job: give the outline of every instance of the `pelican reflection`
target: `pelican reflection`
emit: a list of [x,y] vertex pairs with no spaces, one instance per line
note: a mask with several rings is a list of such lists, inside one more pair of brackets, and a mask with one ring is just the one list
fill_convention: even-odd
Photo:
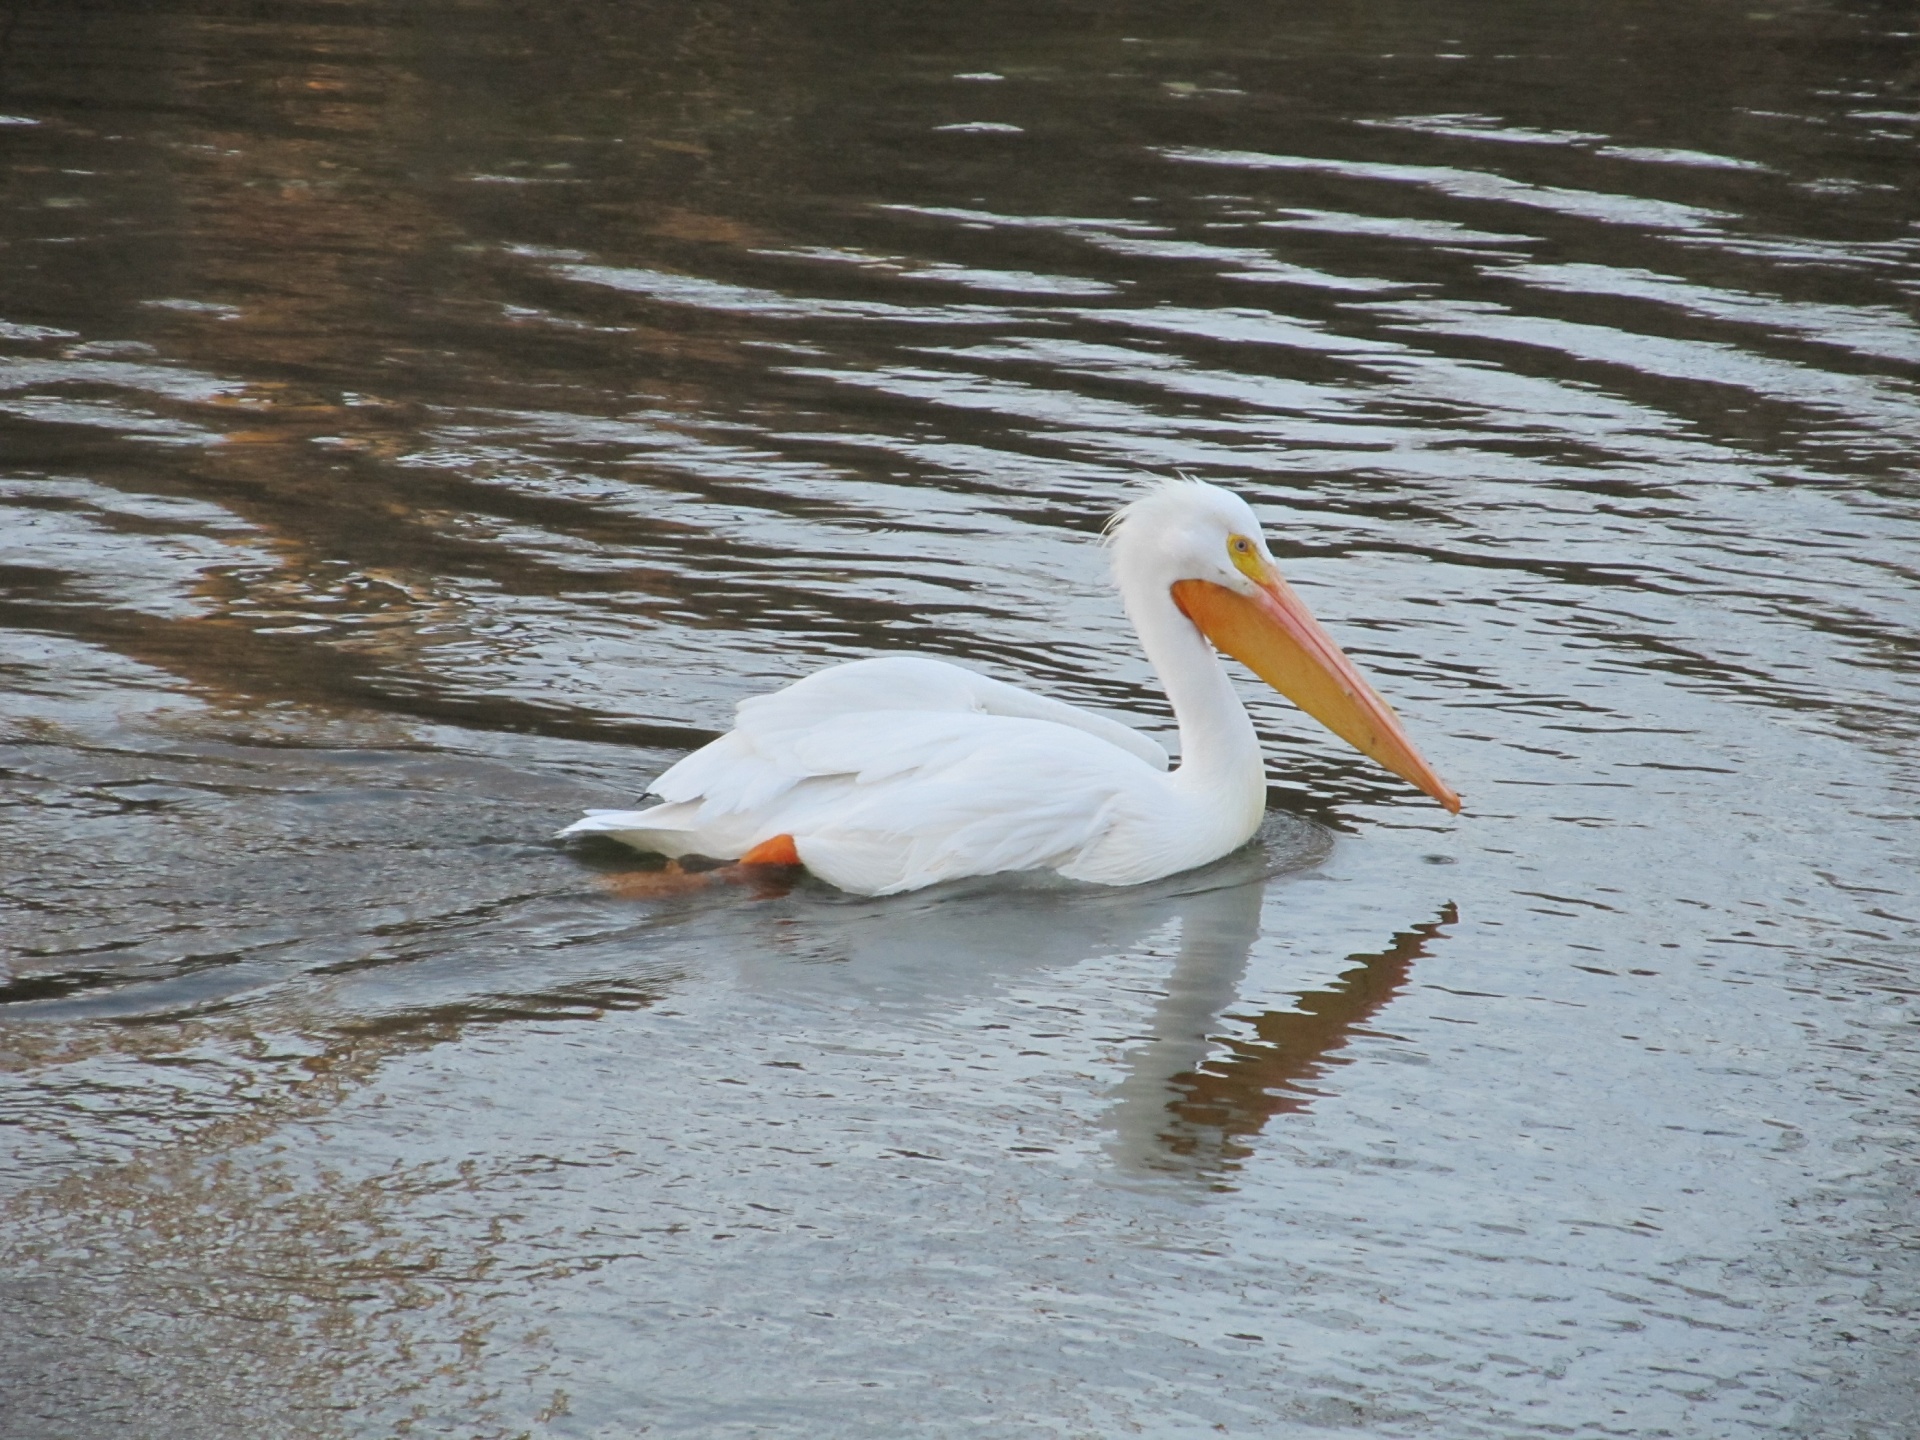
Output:
[[1311,1082],[1344,1059],[1338,1053],[1405,986],[1412,965],[1457,917],[1452,907],[1398,935],[1379,953],[1362,953],[1326,988],[1302,994],[1293,1008],[1234,1016],[1236,1035],[1222,1036],[1223,1020],[1237,1003],[1271,881],[1318,864],[1332,844],[1328,832],[1295,817],[1270,813],[1258,842],[1206,867],[1126,889],[1064,885],[1052,876],[994,876],[886,898],[850,897],[818,886],[760,893],[746,906],[695,901],[683,915],[701,917],[694,945],[726,961],[752,990],[846,994],[900,1013],[939,1014],[1032,975],[1135,949],[1161,934],[1178,932],[1178,949],[1140,1043],[1125,1056],[1125,1076],[1115,1089],[1110,1149],[1123,1169],[1215,1176],[1250,1153],[1245,1142],[1279,1112],[1303,1109],[1318,1095]]
[[787,896],[763,895],[754,906],[697,910],[710,936],[716,916],[730,913],[751,927],[752,937],[736,933],[724,942],[728,955],[755,987],[847,991],[869,1000],[931,1014],[1029,976],[1134,949],[1177,927],[1184,952],[1211,935],[1209,953],[1227,951],[1238,957],[1213,979],[1206,1000],[1215,1012],[1229,1003],[1258,927],[1262,897],[1269,880],[1319,864],[1331,847],[1331,834],[1297,817],[1270,814],[1258,841],[1210,865],[1137,886],[1109,887],[1069,883],[1044,873],[982,877],[885,898],[849,897],[816,885]]
[[1215,1175],[1251,1154],[1247,1143],[1276,1114],[1304,1110],[1322,1093],[1311,1083],[1332,1067],[1349,1061],[1338,1053],[1406,986],[1415,960],[1457,920],[1457,909],[1449,902],[1434,919],[1394,935],[1385,950],[1348,956],[1355,963],[1326,988],[1300,994],[1294,1008],[1233,1017],[1252,1032],[1221,1037],[1218,1024],[1234,1001],[1260,924],[1264,881],[1182,897],[1180,951],[1150,1028],[1151,1038],[1128,1056],[1128,1074],[1115,1091],[1113,1152],[1126,1169]]

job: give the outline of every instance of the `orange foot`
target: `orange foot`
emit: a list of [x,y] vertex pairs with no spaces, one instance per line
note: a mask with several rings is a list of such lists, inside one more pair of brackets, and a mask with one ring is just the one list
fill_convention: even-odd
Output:
[[748,884],[761,898],[774,898],[788,893],[802,864],[793,835],[779,834],[748,850],[735,865],[726,868],[733,872],[733,878]]
[[737,863],[742,866],[796,866],[801,864],[794,837],[790,834],[781,834],[772,837],[751,848],[741,856]]
[[801,864],[792,835],[782,833],[750,849],[737,862],[701,870],[688,870],[676,860],[669,860],[662,870],[629,872],[604,877],[602,883],[608,891],[623,898],[648,899],[685,895],[724,884],[747,884],[763,897],[784,894],[792,882],[790,872]]

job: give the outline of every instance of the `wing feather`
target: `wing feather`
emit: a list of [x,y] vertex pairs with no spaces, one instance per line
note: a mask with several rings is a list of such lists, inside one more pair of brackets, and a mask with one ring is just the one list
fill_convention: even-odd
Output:
[[778,691],[744,700],[738,707],[737,730],[760,734],[810,727],[822,720],[854,713],[892,711],[979,713],[1047,721],[1091,734],[1163,771],[1169,767],[1169,756],[1157,742],[1126,725],[984,675],[963,666],[925,656],[900,654],[849,662],[814,673]]
[[952,876],[1064,865],[1104,834],[1121,802],[1138,792],[1150,773],[1132,756],[1086,740],[1052,723],[1002,716],[925,716],[890,720],[886,736],[837,733],[832,744],[847,747],[849,768],[863,753],[867,761],[845,789],[837,790],[814,822],[794,829],[809,868],[843,889],[890,894]]
[[1119,723],[1009,685],[960,666],[922,656],[897,655],[850,662],[815,673],[771,694],[749,698],[738,705],[736,729],[678,762],[654,781],[649,792],[666,801],[701,801],[705,819],[769,806],[803,779],[833,774],[856,774],[866,781],[878,778],[887,762],[906,769],[918,763],[912,748],[927,738],[909,719],[934,715],[991,715],[1042,721],[1091,735],[1160,770],[1168,768],[1168,755],[1154,740]]
[[562,833],[595,830],[669,853],[699,852],[728,858],[775,834],[793,833],[808,867],[835,886],[863,893],[903,892],[948,877],[1065,865],[1104,834],[1127,796],[1169,762],[1157,743],[1124,726],[947,663],[917,656],[892,656],[840,665],[739,705],[737,728],[663,772],[650,789],[665,803],[647,811],[597,813]]

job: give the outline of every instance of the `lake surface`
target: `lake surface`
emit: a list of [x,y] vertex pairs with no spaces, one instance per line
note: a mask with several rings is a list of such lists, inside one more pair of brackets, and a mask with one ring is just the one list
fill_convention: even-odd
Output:
[[[0,16],[0,888],[0,1436],[44,1437],[1763,1436],[1893,1440],[1919,1433],[1920,738],[1920,21],[1900,3],[982,4],[99,2]],[[800,884],[653,895],[641,860],[548,839],[584,807],[630,804],[663,766],[727,726],[733,703],[830,662],[903,647],[953,657],[1173,738],[1170,718],[1107,585],[1098,529],[1142,478],[1179,472],[1233,486],[1257,506],[1285,569],[1467,802],[1456,820],[1247,682],[1273,782],[1261,841],[1203,873],[1113,893],[1001,878],[877,902]]]

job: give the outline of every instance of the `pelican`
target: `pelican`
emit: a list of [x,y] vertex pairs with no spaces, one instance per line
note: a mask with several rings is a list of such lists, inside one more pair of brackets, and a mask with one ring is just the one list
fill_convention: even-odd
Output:
[[962,877],[1035,869],[1112,887],[1143,883],[1211,862],[1251,840],[1263,818],[1267,788],[1260,740],[1214,648],[1238,660],[1334,733],[1456,814],[1461,801],[1417,752],[1396,717],[1282,578],[1249,505],[1228,490],[1185,479],[1163,482],[1123,508],[1108,526],[1116,587],[1178,721],[1181,761],[1176,767],[1156,741],[1112,720],[931,657],[901,653],[840,664],[738,705],[735,728],[667,769],[649,788],[661,803],[633,811],[591,811],[560,835],[598,834],[669,858],[693,854],[750,865],[797,865],[846,892],[891,895]]

